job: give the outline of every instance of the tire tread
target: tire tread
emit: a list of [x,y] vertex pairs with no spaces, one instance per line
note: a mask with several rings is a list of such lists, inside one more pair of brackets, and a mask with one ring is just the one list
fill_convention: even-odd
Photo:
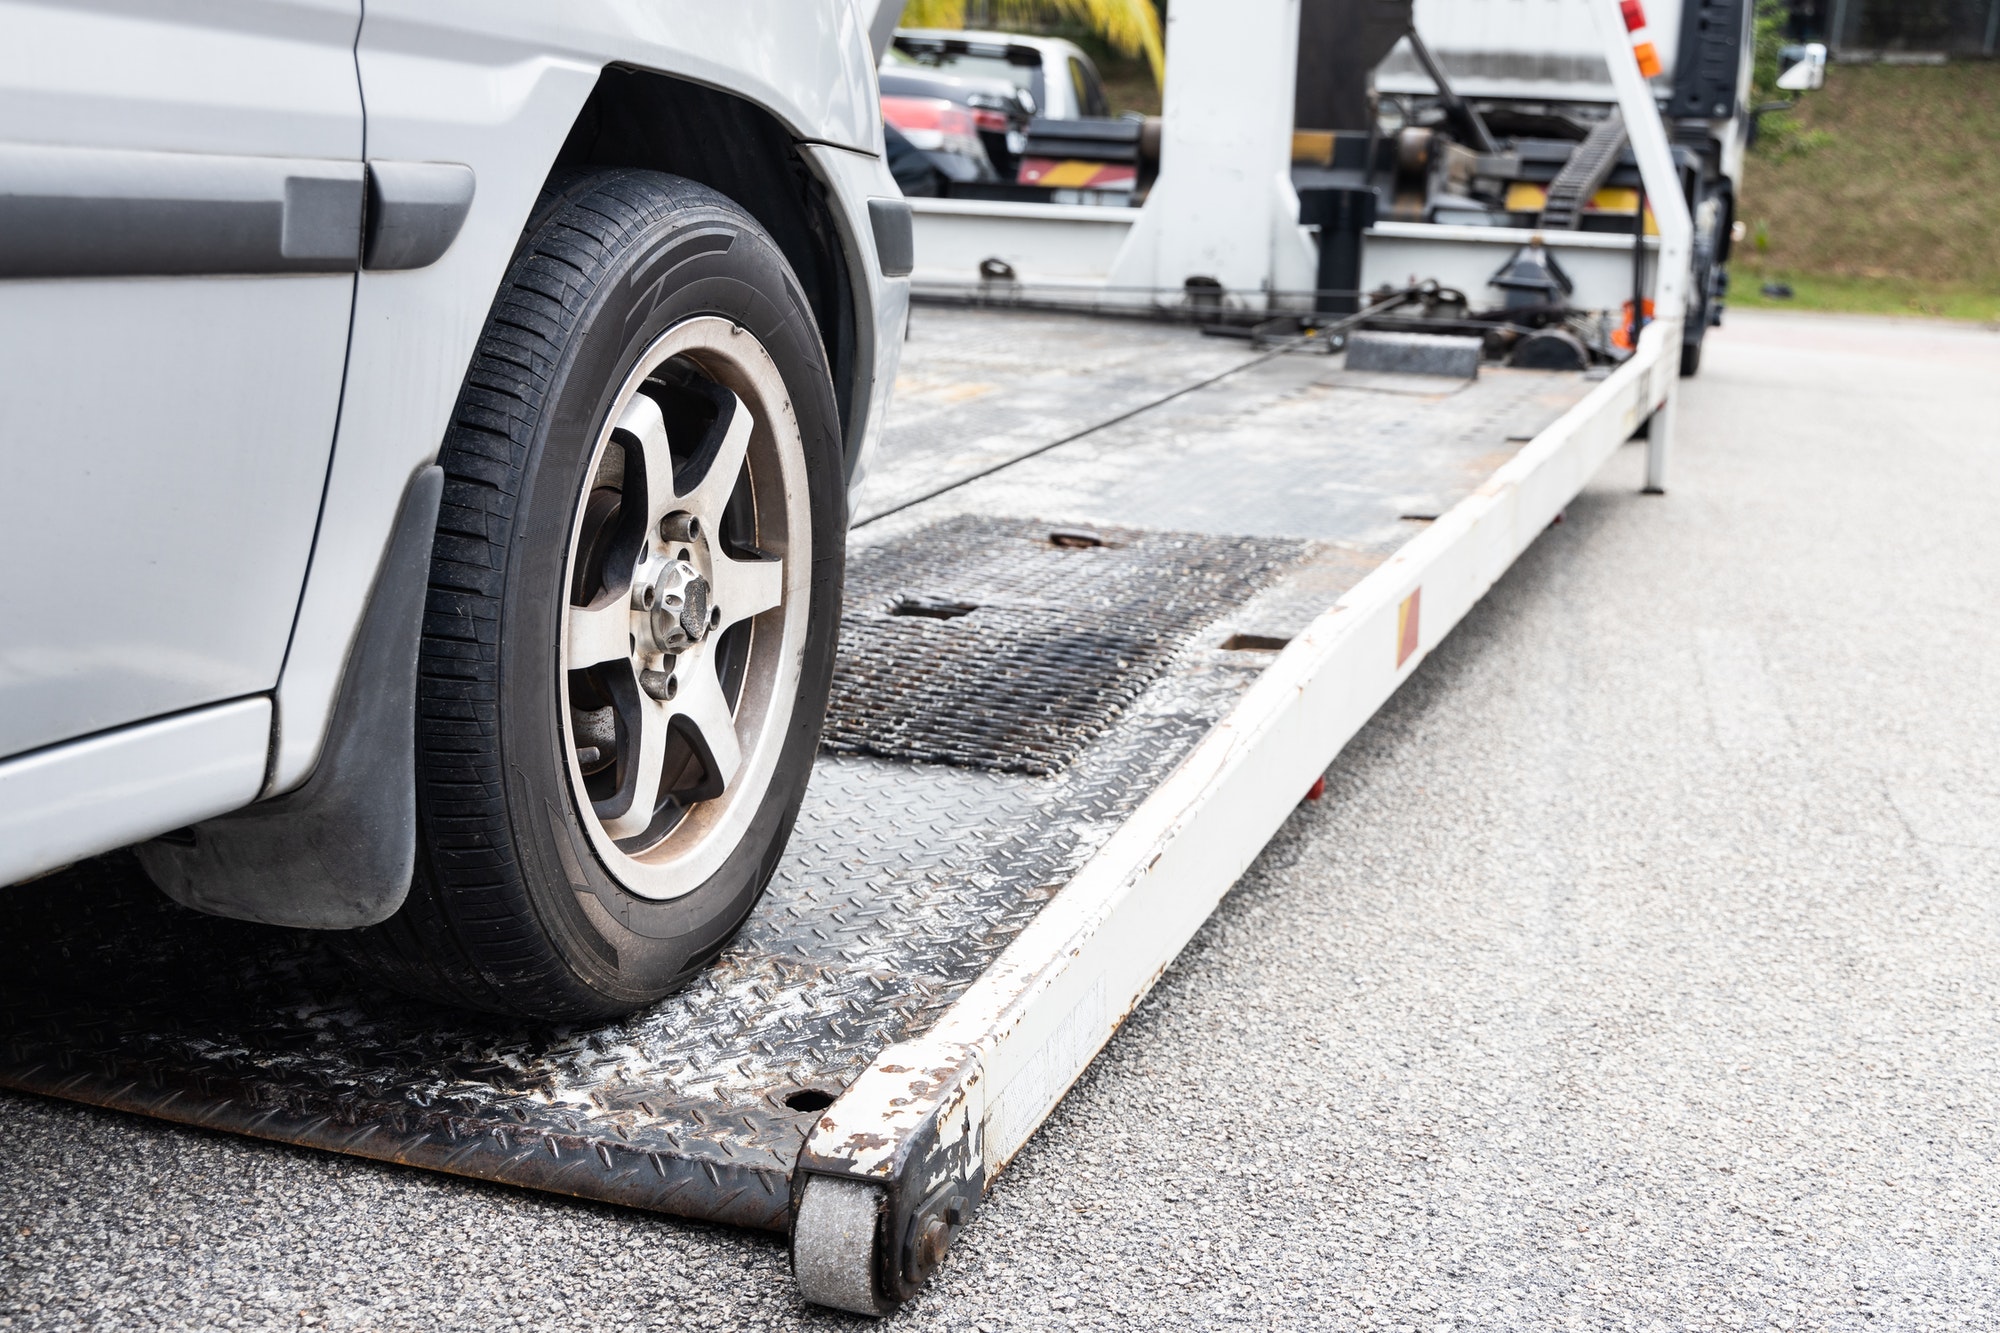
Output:
[[[525,480],[535,423],[594,290],[608,278],[626,244],[673,212],[721,207],[755,226],[731,201],[702,185],[654,172],[619,169],[568,175],[545,186],[480,337],[439,457],[446,477],[423,624],[417,720],[418,807],[423,836],[416,878],[404,907],[386,923],[347,935],[342,946],[352,960],[395,988],[452,1005],[545,1018],[597,1017],[629,1007],[591,987],[560,954],[518,862],[495,738],[499,727],[498,639],[510,541]],[[683,979],[719,951],[720,942],[681,972]]]

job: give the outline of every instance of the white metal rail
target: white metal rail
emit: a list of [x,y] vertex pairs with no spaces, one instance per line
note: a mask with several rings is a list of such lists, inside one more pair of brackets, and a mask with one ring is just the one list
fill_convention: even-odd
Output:
[[1636,354],[1483,485],[1351,590],[1285,649],[1237,705],[925,1037],[886,1049],[819,1120],[801,1161],[793,1253],[806,1297],[863,1313],[886,1309],[882,1280],[903,1212],[888,1205],[887,1191],[923,1159],[937,1163],[914,1189],[928,1197],[958,1183],[968,1212],[979,1189],[1012,1158],[1262,848],[1316,776],[1655,407],[1677,375],[1678,331],[1656,324],[1645,330]]
[[[1010,1161],[1268,841],[1312,781],[1621,444],[1650,419],[1647,489],[1664,488],[1692,228],[1653,93],[1639,71],[1616,0],[1591,0],[1659,233],[1654,322],[1644,328],[1632,357],[1486,482],[1359,583],[1290,643],[1239,702],[925,1036],[885,1050],[817,1121],[795,1175],[794,1263],[805,1297],[863,1313],[883,1313],[921,1284],[975,1208],[987,1182]],[[1222,0],[1188,0],[1174,9],[1179,22],[1239,12]],[[1267,5],[1296,14],[1296,3],[1262,0]]]

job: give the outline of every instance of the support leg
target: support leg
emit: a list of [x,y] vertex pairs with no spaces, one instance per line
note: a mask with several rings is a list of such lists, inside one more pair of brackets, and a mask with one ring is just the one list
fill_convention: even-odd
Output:
[[1674,435],[1678,390],[1670,387],[1666,398],[1652,416],[1648,429],[1645,484],[1642,491],[1647,494],[1665,494],[1669,456]]

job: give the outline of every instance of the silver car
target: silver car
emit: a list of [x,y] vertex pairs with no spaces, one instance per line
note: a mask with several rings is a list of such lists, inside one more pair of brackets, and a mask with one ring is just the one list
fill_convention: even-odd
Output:
[[156,0],[143,6],[45,1],[0,9],[0,826],[0,884],[127,845],[161,888],[189,907],[257,921],[342,931],[351,957],[397,985],[453,1003],[540,1017],[615,1014],[663,995],[721,949],[770,877],[802,797],[826,700],[839,610],[848,492],[879,428],[908,304],[909,212],[885,166],[872,52],[848,3],[570,0]]

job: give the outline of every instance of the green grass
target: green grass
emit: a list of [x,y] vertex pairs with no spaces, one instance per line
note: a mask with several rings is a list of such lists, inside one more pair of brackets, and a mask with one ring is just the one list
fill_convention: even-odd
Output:
[[1162,95],[1144,61],[1108,52],[1101,55],[1094,55],[1114,116],[1130,111],[1146,115],[1159,115],[1161,108]]
[[[1833,66],[1824,89],[1806,96],[1791,121],[1750,153],[1738,215],[1751,233],[1734,255],[1733,304],[1990,319],[2000,316],[2000,63],[1969,62],[1938,67]],[[1791,302],[1771,302],[1756,295],[1760,282],[1782,278],[1798,293]]]
[[[1927,316],[2000,322],[2000,62],[1969,62],[1939,67],[1833,66],[1824,89],[1806,96],[1795,114],[1766,122],[1772,133],[1750,154],[1739,215],[1751,233],[1734,251],[1732,306]],[[1092,44],[1114,108],[1158,114],[1160,97],[1143,63]],[[1792,300],[1771,300],[1758,294],[1765,281],[1787,281],[1796,292]]]
[[[1727,304],[1732,307],[1803,310],[1938,317],[2000,323],[2000,288],[1928,282],[1901,278],[1857,277],[1762,270],[1746,265],[1732,264],[1732,282]],[[1788,300],[1763,296],[1760,289],[1765,282],[1783,282],[1791,286],[1795,295]]]

